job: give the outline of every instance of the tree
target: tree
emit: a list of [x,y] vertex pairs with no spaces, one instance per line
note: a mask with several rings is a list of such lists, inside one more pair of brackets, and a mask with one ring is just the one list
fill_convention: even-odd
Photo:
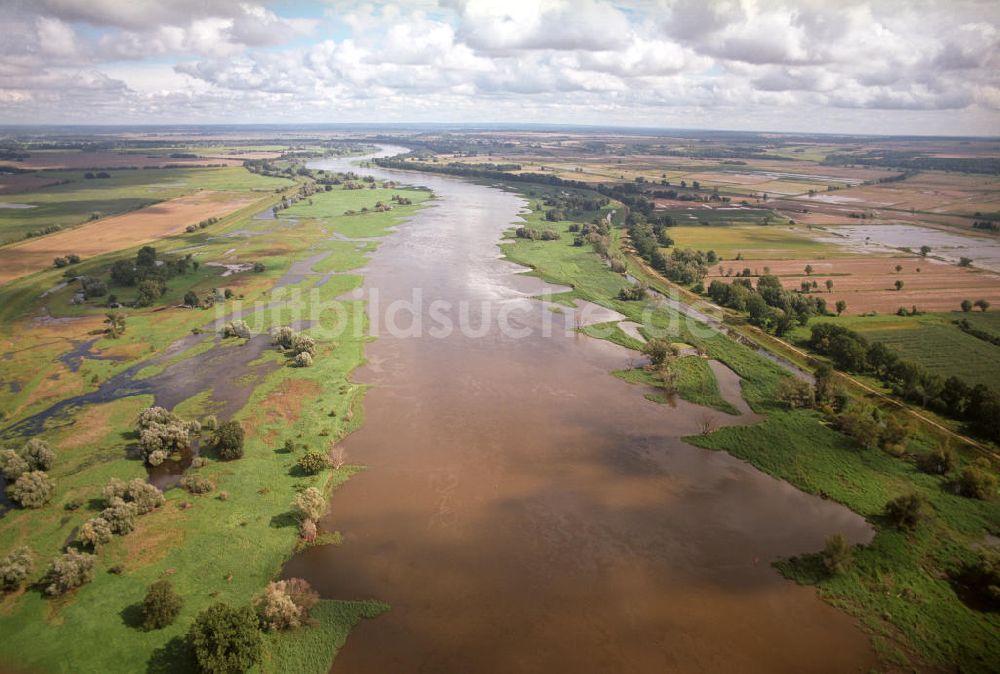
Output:
[[920,254],[925,257],[932,251],[931,247],[926,245],[924,245],[920,247]]
[[970,300],[964,299],[961,303],[961,310],[967,313],[971,311],[974,305]]
[[238,674],[248,670],[261,661],[263,644],[258,625],[258,618],[249,606],[233,608],[223,603],[215,603],[197,616],[188,633],[188,639],[199,667],[204,672],[211,674]]
[[45,593],[50,596],[57,596],[70,591],[92,580],[97,557],[92,554],[81,552],[71,547],[66,553],[54,559],[51,563],[46,576],[46,580],[49,584],[45,587]]
[[17,590],[33,571],[35,559],[31,550],[26,546],[22,546],[15,549],[9,554],[0,559],[0,590],[7,592]]
[[849,569],[853,562],[853,549],[843,535],[838,533],[833,535],[826,539],[824,548],[820,553],[824,564],[829,574],[835,576],[844,574]]
[[989,500],[995,495],[997,488],[997,477],[992,473],[989,459],[981,458],[964,469],[958,478],[958,486],[961,494],[968,497],[984,500]]
[[330,467],[329,458],[318,452],[311,451],[304,454],[298,461],[298,465],[306,472],[310,474],[316,474]]
[[310,520],[317,521],[322,517],[326,510],[327,505],[326,500],[321,492],[317,489],[313,487],[309,487],[298,493],[294,498],[292,503],[292,507],[301,520]]
[[109,523],[102,517],[94,517],[85,522],[80,528],[77,533],[77,539],[79,543],[95,551],[112,540],[113,532]]
[[110,311],[104,315],[106,316],[104,323],[107,326],[104,331],[106,336],[113,339],[119,338],[126,331],[126,319],[125,314],[119,311]]
[[836,312],[839,317],[846,309],[847,305],[846,301],[842,300],[838,300],[835,304]]
[[825,285],[827,289],[828,293],[833,291],[834,284],[833,280],[829,279],[825,280]]
[[178,416],[162,407],[155,406],[142,410],[138,415],[136,424],[139,435],[139,447],[142,456],[148,464],[155,466],[161,464],[172,452],[187,450],[191,445],[191,439],[196,429],[201,430],[192,422],[186,422]]
[[806,408],[810,408],[816,403],[812,386],[808,382],[793,376],[789,376],[781,379],[776,387],[776,395],[777,399],[785,403],[789,409]]
[[873,449],[878,445],[880,434],[880,428],[872,413],[872,408],[855,403],[837,417],[837,425],[841,431],[855,440],[858,444],[867,449]]
[[953,469],[956,460],[954,452],[948,445],[941,445],[931,452],[921,455],[918,459],[918,465],[922,471],[935,475],[946,475]]
[[901,280],[896,280],[894,286],[895,284],[895,287],[896,291],[900,291],[904,286],[904,282]]
[[979,308],[982,312],[986,312],[990,306],[990,302],[985,299],[978,299],[974,304],[975,307]]
[[157,256],[155,248],[151,246],[143,246],[138,252],[136,256],[136,266],[143,268],[152,268],[156,266],[156,260]]
[[142,603],[143,628],[148,631],[156,629],[161,629],[173,623],[180,611],[184,601],[168,580],[160,580],[151,584]]
[[188,492],[194,494],[203,494],[211,492],[215,486],[212,481],[199,475],[186,475],[179,480],[179,485]]
[[232,460],[242,458],[244,451],[244,431],[241,425],[237,421],[231,420],[220,425],[215,431],[213,435],[213,444],[220,457],[226,460]]
[[37,509],[43,507],[51,500],[54,490],[54,483],[45,472],[35,470],[27,472],[18,477],[14,484],[7,488],[7,494],[10,499],[25,508]]
[[910,428],[901,415],[891,414],[886,419],[885,424],[881,432],[880,441],[882,448],[900,454],[905,450],[907,440],[910,434]]
[[924,517],[924,499],[919,495],[913,492],[912,494],[902,495],[891,500],[885,505],[885,515],[893,525],[902,530],[913,530]]
[[0,474],[9,482],[14,482],[23,474],[30,470],[29,465],[18,452],[10,449],[0,450]]
[[898,273],[902,271],[903,268],[902,265],[897,264],[895,267],[895,271]]
[[311,367],[313,363],[313,359],[312,355],[308,352],[304,351],[295,355],[294,362],[295,366],[303,368],[307,367]]
[[56,454],[51,448],[48,443],[40,439],[32,438],[23,446],[20,455],[28,465],[30,470],[39,471],[46,471],[50,470],[56,458]]
[[126,535],[134,529],[138,510],[135,504],[127,502],[120,498],[109,499],[108,506],[102,511],[101,516],[108,524],[112,532],[117,535]]
[[811,265],[807,264],[804,269],[804,271],[807,276],[811,275],[813,271],[813,267]]
[[255,601],[255,606],[263,628],[272,631],[296,628],[308,622],[310,609],[318,602],[318,595],[305,580],[296,578],[268,583],[267,587]]
[[657,366],[661,365],[671,356],[676,354],[676,350],[667,339],[655,338],[645,344],[643,348],[643,353],[649,357],[652,364]]
[[163,295],[165,288],[162,281],[154,279],[147,279],[140,282],[138,286],[138,292],[135,304],[138,307],[147,307],[152,305]]
[[223,338],[235,338],[250,339],[252,335],[249,327],[245,321],[239,320],[231,321],[226,323],[221,331]]
[[199,305],[199,300],[197,294],[192,290],[190,290],[185,293],[183,300],[185,305],[191,307],[195,307]]
[[976,560],[965,567],[961,575],[964,582],[986,606],[995,610],[1000,610],[1000,552],[985,546],[978,553]]

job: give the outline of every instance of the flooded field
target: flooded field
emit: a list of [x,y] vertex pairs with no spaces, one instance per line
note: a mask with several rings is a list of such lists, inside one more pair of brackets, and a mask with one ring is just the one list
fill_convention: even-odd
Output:
[[846,246],[857,251],[884,252],[907,248],[917,253],[921,246],[931,246],[931,256],[957,263],[962,256],[972,259],[974,266],[1000,272],[1000,243],[994,238],[966,235],[913,225],[894,224],[890,225],[865,225],[828,227],[829,236],[823,236],[821,240]]
[[[344,544],[310,549],[289,561],[285,575],[305,577],[327,598],[379,598],[393,605],[387,614],[357,626],[335,663],[334,672],[537,672],[678,671],[802,672],[865,671],[876,664],[868,640],[851,618],[819,600],[814,591],[783,580],[769,564],[778,557],[819,549],[828,535],[841,531],[853,542],[869,541],[873,532],[861,518],[837,504],[804,494],[725,454],[695,449],[680,438],[696,433],[703,408],[681,401],[672,407],[644,400],[644,390],[608,375],[629,363],[628,350],[574,333],[575,312],[554,313],[530,297],[545,286],[502,258],[496,243],[524,205],[518,195],[442,177],[377,170],[375,176],[428,186],[439,199],[388,237],[366,267],[366,292],[377,290],[382,303],[411,299],[418,288],[425,300],[473,307],[475,332],[460,329],[445,336],[404,336],[383,328],[383,313],[370,304],[371,321],[380,338],[367,347],[369,363],[354,378],[374,387],[365,399],[365,425],[344,442],[349,460],[369,467],[336,492],[324,528],[343,532]],[[751,423],[756,419],[738,399],[739,381],[733,373],[715,364],[721,390],[744,414],[719,423]],[[504,313],[528,335],[515,336],[480,317]],[[316,168],[346,170],[344,161],[314,162]]]

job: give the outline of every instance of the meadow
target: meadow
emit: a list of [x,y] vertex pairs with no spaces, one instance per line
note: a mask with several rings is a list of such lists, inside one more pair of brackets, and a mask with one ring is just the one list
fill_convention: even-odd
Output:
[[[40,298],[39,289],[53,286],[58,278],[56,270],[40,272],[0,288],[6,310],[2,338],[6,358],[2,398],[8,443],[17,441],[9,429],[22,419],[74,394],[91,392],[127,368],[142,367],[145,378],[205,356],[235,356],[252,345],[213,337],[216,312],[175,306],[188,289],[203,295],[213,288],[229,288],[235,297],[223,306],[228,311],[269,301],[271,287],[298,261],[328,252],[322,266],[345,271],[318,287],[319,271],[307,273],[286,288],[303,290],[296,309],[318,316],[316,361],[310,369],[289,367],[283,354],[266,348],[249,370],[199,378],[173,409],[189,418],[202,418],[225,407],[213,395],[219,387],[249,386],[249,398],[232,415],[246,430],[245,456],[237,461],[220,461],[209,454],[197,474],[214,482],[214,491],[197,497],[175,487],[166,492],[166,505],[139,519],[137,530],[102,547],[94,581],[58,599],[44,598],[35,582],[82,522],[101,509],[100,489],[111,478],[145,477],[144,464],[130,457],[135,415],[154,400],[147,394],[119,397],[107,402],[68,408],[47,422],[41,435],[60,453],[51,473],[57,487],[53,503],[39,510],[11,510],[0,516],[0,550],[28,544],[39,557],[31,586],[0,599],[0,657],[12,666],[47,671],[190,671],[183,636],[196,613],[217,601],[244,606],[276,575],[300,539],[289,505],[296,492],[313,485],[327,494],[363,467],[350,464],[309,477],[295,467],[305,449],[326,451],[363,421],[362,387],[350,382],[350,372],[363,361],[363,325],[351,325],[335,340],[322,337],[336,317],[328,308],[339,301],[349,321],[364,320],[364,312],[335,299],[362,282],[356,272],[375,243],[362,247],[329,238],[330,231],[376,237],[411,214],[430,195],[422,190],[366,190],[371,203],[401,193],[415,203],[387,213],[254,220],[245,214],[192,233],[172,236],[156,242],[161,257],[192,250],[199,270],[173,278],[159,306],[128,311],[126,331],[119,340],[99,336],[75,370],[60,359],[80,339],[93,339],[105,310],[97,304],[69,305],[70,288]],[[317,623],[290,634],[266,635],[262,672],[326,672],[352,624],[388,609],[379,602],[322,602],[312,611]],[[169,579],[185,600],[179,619],[167,628],[146,633],[136,626],[137,605],[151,581]],[[315,194],[312,204],[327,213],[341,213],[357,201],[356,193],[340,190]],[[292,304],[256,315],[251,322],[260,331],[292,320]],[[158,366],[156,356],[197,328],[209,332],[204,342],[181,350]],[[266,270],[226,276],[211,261],[265,261]],[[86,273],[101,274],[113,260],[135,256],[135,247],[81,263]],[[50,317],[40,323],[36,315],[44,305]],[[336,541],[336,531],[320,536],[320,540]],[[23,648],[24,644],[44,644],[48,647]]]

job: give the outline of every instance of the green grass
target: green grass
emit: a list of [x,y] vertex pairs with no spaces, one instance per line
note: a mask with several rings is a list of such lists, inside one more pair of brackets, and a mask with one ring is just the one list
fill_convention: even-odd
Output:
[[111,178],[84,180],[82,171],[45,171],[44,175],[67,183],[45,187],[28,192],[3,195],[2,201],[10,203],[29,204],[34,208],[17,209],[0,208],[0,244],[22,240],[27,232],[39,230],[50,225],[70,227],[87,222],[95,212],[104,217],[123,213],[200,190],[239,191],[271,191],[293,184],[289,180],[256,175],[240,167],[217,168],[116,170],[110,172]]
[[[722,397],[714,374],[705,359],[693,355],[677,359],[670,367],[679,375],[676,382],[676,395],[682,399],[702,406],[709,407],[734,415],[740,414],[737,408]],[[648,385],[657,388],[662,388],[662,384],[654,374],[641,368],[617,371],[613,375],[631,383]],[[646,397],[655,402],[666,403],[670,402],[670,396],[664,393],[651,393]]]
[[767,222],[769,226],[778,226],[788,222],[787,218],[772,210],[764,208],[743,208],[738,206],[739,197],[734,197],[731,205],[716,206],[712,208],[706,208],[694,207],[690,208],[672,207],[657,211],[671,216],[678,227],[693,226],[729,226],[738,226],[749,225],[760,226]]
[[[336,275],[314,294],[303,293],[300,307],[308,313],[315,305],[320,323],[309,330],[318,340],[315,364],[310,368],[287,367],[281,354],[268,350],[262,358],[280,365],[259,381],[244,408],[235,415],[249,434],[244,458],[231,462],[211,461],[197,471],[217,484],[215,492],[197,497],[177,489],[166,492],[167,505],[139,519],[138,530],[102,548],[94,581],[64,597],[48,600],[35,587],[0,600],[0,658],[9,665],[38,671],[184,671],[182,639],[195,615],[214,601],[245,605],[277,574],[299,538],[288,507],[296,491],[312,485],[329,493],[362,468],[353,466],[304,477],[293,466],[304,447],[323,451],[362,424],[364,387],[350,382],[350,372],[364,360],[364,314],[353,301],[340,302],[349,325],[332,339],[335,298],[361,284],[359,274]],[[22,382],[20,393],[7,392],[0,402],[10,422],[93,385],[84,376],[97,374],[100,380],[146,359],[196,327],[209,326],[216,313],[189,309],[128,310],[128,329],[121,340],[100,339],[94,347],[131,354],[122,362],[85,360],[78,375],[63,371],[54,358],[69,347],[63,338],[39,345],[38,328],[26,328],[44,303],[53,315],[100,316],[104,310],[94,305],[69,306],[66,291],[39,300],[37,289],[50,281],[48,272],[0,288],[0,301],[23,312],[4,321],[1,337],[12,353],[3,373]],[[135,396],[74,411],[68,423],[50,424],[43,435],[60,453],[51,473],[57,484],[55,501],[41,510],[13,510],[0,519],[0,554],[27,543],[38,555],[35,581],[81,523],[96,513],[101,488],[111,477],[130,478],[147,474],[140,462],[126,457],[137,410],[152,403],[150,396]],[[276,223],[234,221],[192,236],[175,236],[157,243],[163,253],[199,243],[197,259],[208,262],[235,247],[238,259],[264,259],[267,271],[222,278],[215,267],[171,279],[169,302],[189,288],[233,287],[247,304],[271,301],[270,285],[295,261],[329,249],[326,266],[349,270],[365,263],[351,247],[330,239],[326,230],[359,229],[358,220],[369,224],[365,235],[375,237],[419,208],[416,204],[366,219],[341,216],[304,218],[292,227],[266,231]],[[349,630],[361,618],[374,616],[388,608],[380,602],[322,602],[316,609],[317,624],[287,635],[268,635],[264,671],[326,671]],[[132,625],[135,608],[151,582],[168,577],[186,602],[176,623],[162,630],[144,633]],[[210,387],[176,406],[184,414],[199,416],[213,412]],[[259,237],[211,239],[222,231],[258,227]],[[132,250],[86,262],[98,274],[114,259],[135,254]],[[291,320],[291,307],[268,315],[262,329]],[[53,391],[50,398],[29,404],[28,399],[46,385]],[[62,507],[74,497],[86,504],[72,513]],[[296,454],[280,449],[287,438],[297,443]],[[348,192],[334,192],[327,206],[344,210],[335,198]],[[390,191],[372,190],[367,196],[387,199]],[[308,290],[316,280],[309,277],[296,286]],[[125,568],[120,576],[107,571],[117,563]],[[187,358],[204,349],[200,346],[176,357]],[[222,348],[243,349],[234,339]],[[337,541],[336,531],[327,533],[323,540]],[[72,332],[74,328],[61,326],[56,332]]]
[[837,251],[832,244],[820,242],[810,237],[807,230],[800,226],[778,225],[774,224],[766,226],[753,225],[711,226],[685,225],[683,220],[678,220],[680,225],[667,230],[678,248],[690,248],[698,250],[715,250],[723,260],[732,260],[740,253],[746,260],[761,259],[796,259],[800,258],[821,259]]

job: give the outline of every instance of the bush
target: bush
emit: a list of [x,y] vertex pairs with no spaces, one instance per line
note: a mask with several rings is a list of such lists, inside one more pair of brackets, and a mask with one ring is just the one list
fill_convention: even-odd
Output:
[[125,500],[135,505],[137,514],[143,515],[159,507],[164,504],[165,500],[161,491],[153,485],[146,482],[140,478],[135,478],[128,483],[125,493]]
[[173,623],[177,616],[183,604],[183,600],[176,592],[168,580],[160,580],[150,585],[142,603],[143,629],[148,630],[161,629]]
[[842,534],[836,534],[827,538],[824,548],[821,553],[824,565],[829,573],[834,576],[841,575],[847,571],[853,562],[853,549]]
[[888,502],[885,507],[886,516],[894,526],[902,530],[913,530],[925,516],[923,498],[916,493],[900,496]]
[[127,502],[120,498],[115,497],[108,501],[108,506],[102,511],[101,516],[108,524],[112,532],[117,535],[126,535],[132,531],[135,527],[135,522],[138,512],[136,504]]
[[10,554],[0,558],[0,590],[7,592],[17,590],[34,570],[34,555],[28,547],[23,546],[13,550]]
[[220,425],[215,431],[213,437],[213,444],[220,457],[226,460],[238,459],[242,457],[244,452],[244,432],[241,425],[236,421],[231,420]]
[[150,465],[158,465],[164,461],[171,452],[187,450],[191,445],[192,427],[178,416],[162,407],[150,407],[139,413],[137,420],[137,427],[139,435],[139,448],[143,459]]
[[328,457],[318,452],[311,451],[304,454],[298,461],[298,465],[306,472],[310,474],[316,474],[328,468],[330,464]]
[[56,459],[56,454],[46,442],[40,439],[32,438],[23,446],[20,452],[20,456],[27,462],[30,471],[46,471],[50,470]]
[[223,338],[237,338],[250,339],[252,335],[249,327],[245,321],[239,320],[235,321],[231,321],[226,323],[221,331]]
[[82,525],[77,533],[77,539],[80,544],[96,551],[103,545],[111,541],[114,533],[108,521],[102,517],[98,516],[90,519]]
[[677,351],[666,339],[656,338],[649,341],[643,348],[643,353],[648,356],[654,365],[662,365],[670,355],[676,355]]
[[225,674],[244,672],[260,662],[262,655],[262,640],[258,626],[258,618],[250,607],[233,608],[217,602],[199,614],[188,632],[188,639],[198,665],[203,672]]
[[199,300],[197,294],[193,291],[187,291],[184,296],[183,301],[184,305],[191,307],[197,307],[199,304]]
[[956,460],[954,452],[950,447],[944,446],[940,446],[931,452],[920,455],[917,460],[917,465],[923,472],[935,475],[946,475],[953,469]]
[[203,494],[211,492],[214,488],[215,484],[206,478],[196,475],[187,475],[182,477],[179,483],[181,487],[190,493],[195,494]]
[[209,415],[203,419],[202,424],[202,428],[208,430],[215,431],[218,427],[218,418],[214,415]]
[[995,495],[997,488],[997,477],[992,473],[988,459],[982,458],[963,470],[958,479],[958,487],[961,494],[968,497],[984,500],[990,499]]
[[275,631],[296,628],[308,622],[310,609],[319,599],[318,595],[305,580],[296,578],[269,583],[266,589],[255,601],[255,606],[262,625],[266,630]]
[[307,352],[301,352],[296,355],[294,359],[294,363],[296,367],[311,367],[313,363],[313,357]]
[[962,574],[962,580],[972,591],[975,597],[984,604],[986,608],[993,610],[1000,610],[1000,551],[988,548],[983,548],[975,561],[964,568]]
[[292,502],[292,506],[301,520],[311,520],[316,521],[320,519],[326,510],[327,503],[322,493],[317,489],[313,487],[309,487],[296,495]]
[[29,471],[18,477],[14,484],[7,488],[7,494],[10,499],[25,508],[40,508],[45,505],[51,500],[54,490],[54,484],[47,474],[41,471]]
[[45,593],[50,596],[60,595],[70,591],[92,580],[97,557],[93,554],[83,553],[71,548],[64,554],[54,559],[51,563],[45,580],[49,583],[45,589]]
[[789,409],[806,408],[811,408],[815,403],[813,387],[807,382],[794,376],[789,376],[781,379],[776,387],[775,392],[776,398],[784,403]]
[[28,463],[16,452],[10,449],[0,450],[0,474],[9,482],[13,482],[23,474],[30,470]]

